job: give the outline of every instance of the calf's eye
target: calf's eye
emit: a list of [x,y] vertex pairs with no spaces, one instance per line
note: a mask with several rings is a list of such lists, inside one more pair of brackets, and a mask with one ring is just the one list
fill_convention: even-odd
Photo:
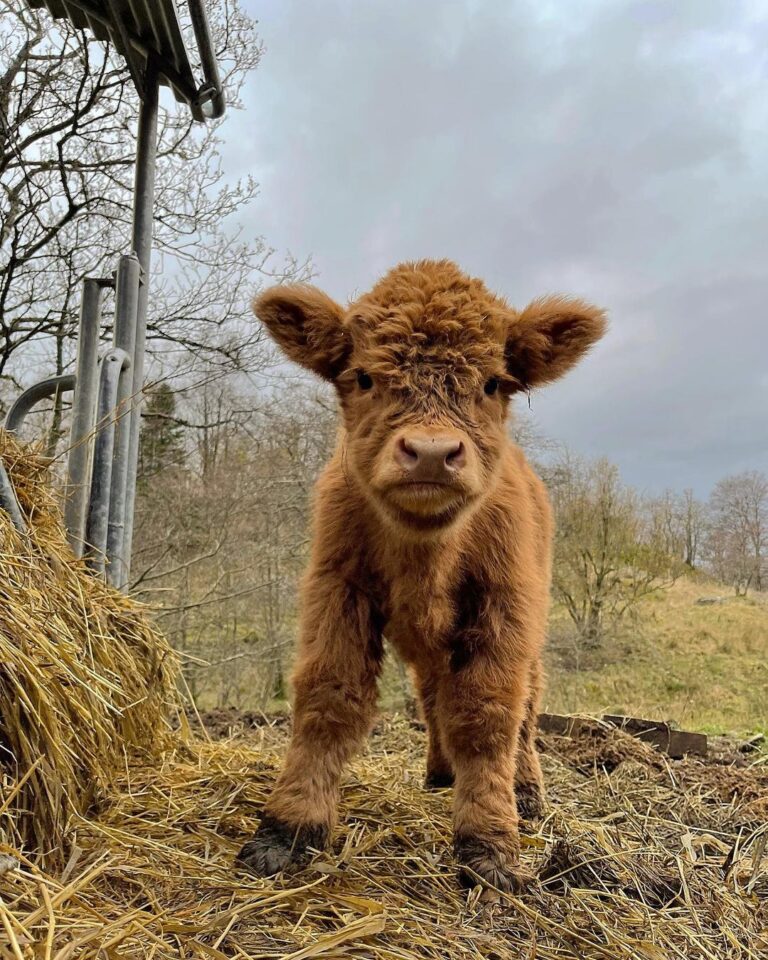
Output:
[[370,375],[363,371],[357,371],[357,382],[361,390],[367,391],[373,387],[373,380]]
[[497,378],[491,378],[487,380],[484,386],[484,391],[486,395],[491,396],[495,394],[498,390],[499,386],[499,382]]

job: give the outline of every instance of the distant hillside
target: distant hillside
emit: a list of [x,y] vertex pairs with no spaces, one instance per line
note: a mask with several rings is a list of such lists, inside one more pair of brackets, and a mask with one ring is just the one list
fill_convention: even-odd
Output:
[[[765,594],[738,598],[725,586],[701,576],[682,578],[672,589],[642,601],[636,621],[626,623],[619,638],[605,641],[601,649],[587,655],[574,649],[563,614],[555,610],[548,661],[549,681],[544,709],[554,712],[619,713],[674,721],[682,727],[712,732],[768,732],[768,598]],[[723,597],[723,603],[697,604],[697,599]]]

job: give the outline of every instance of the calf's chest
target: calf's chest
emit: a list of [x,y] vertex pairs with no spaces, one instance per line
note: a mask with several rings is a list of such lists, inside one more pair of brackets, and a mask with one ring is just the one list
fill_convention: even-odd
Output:
[[456,617],[456,594],[459,576],[456,565],[445,563],[430,563],[428,558],[411,557],[406,559],[399,565],[383,574],[380,584],[385,638],[391,643],[406,662],[415,663],[430,655],[447,650]]

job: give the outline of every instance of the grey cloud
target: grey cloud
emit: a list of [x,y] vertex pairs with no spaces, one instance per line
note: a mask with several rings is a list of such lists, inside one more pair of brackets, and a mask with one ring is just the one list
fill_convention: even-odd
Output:
[[268,50],[245,95],[246,112],[229,118],[224,163],[234,173],[252,172],[263,185],[254,227],[278,247],[314,256],[320,284],[341,299],[365,288],[395,261],[418,256],[450,256],[519,304],[549,289],[578,293],[610,308],[612,333],[576,373],[533,398],[539,428],[590,455],[606,455],[619,463],[628,480],[649,488],[694,486],[702,494],[725,472],[752,467],[768,470],[768,335],[764,308],[768,243],[767,141],[768,19],[763,4],[720,0],[560,2],[340,2],[250,2]]

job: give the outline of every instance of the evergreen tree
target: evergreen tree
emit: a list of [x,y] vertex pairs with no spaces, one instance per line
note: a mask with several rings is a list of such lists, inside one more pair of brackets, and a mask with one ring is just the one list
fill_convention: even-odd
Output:
[[176,416],[176,399],[172,388],[164,382],[149,390],[143,412],[140,442],[139,467],[139,482],[144,485],[153,477],[169,467],[180,465],[184,460],[183,428]]

